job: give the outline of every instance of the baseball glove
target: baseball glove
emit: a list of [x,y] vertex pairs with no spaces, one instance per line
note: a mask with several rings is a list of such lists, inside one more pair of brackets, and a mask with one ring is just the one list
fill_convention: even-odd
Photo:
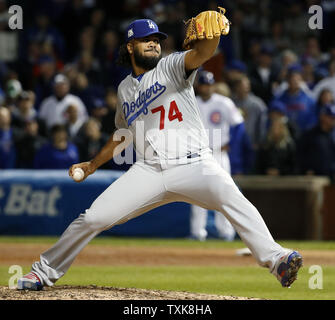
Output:
[[224,14],[227,11],[223,8],[219,7],[219,12],[215,11],[204,11],[199,14],[194,18],[192,18],[185,22],[186,26],[186,36],[183,43],[183,47],[186,51],[191,48],[193,43],[197,40],[209,39],[213,39],[215,37],[219,37],[222,35],[228,35],[230,27],[230,22]]

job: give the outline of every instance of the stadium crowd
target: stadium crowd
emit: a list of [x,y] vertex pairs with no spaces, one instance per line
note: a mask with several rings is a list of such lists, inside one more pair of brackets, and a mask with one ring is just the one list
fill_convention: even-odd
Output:
[[[90,160],[105,143],[111,133],[115,130],[114,119],[117,100],[116,94],[117,86],[130,71],[117,65],[119,45],[123,42],[125,29],[132,20],[145,17],[154,20],[159,26],[160,30],[169,34],[169,38],[161,44],[163,57],[175,51],[180,51],[184,36],[184,21],[204,10],[216,10],[218,5],[225,7],[232,23],[229,35],[221,38],[219,47],[213,58],[204,64],[203,69],[210,71],[215,75],[215,91],[230,97],[243,114],[248,137],[230,148],[239,148],[245,152],[234,152],[234,157],[246,156],[253,160],[246,165],[232,166],[232,174],[303,175],[324,175],[335,178],[335,39],[332,35],[335,19],[335,3],[331,0],[316,1],[310,0],[228,0],[224,1],[180,0],[127,0],[118,2],[93,0],[48,0],[22,1],[23,15],[23,30],[11,30],[8,26],[8,7],[21,1],[0,0],[0,169],[13,168],[68,168],[72,163]],[[323,30],[310,29],[308,8],[314,4],[323,6]],[[128,165],[118,165],[112,161],[103,168],[126,170]],[[244,162],[232,160],[232,164]]]

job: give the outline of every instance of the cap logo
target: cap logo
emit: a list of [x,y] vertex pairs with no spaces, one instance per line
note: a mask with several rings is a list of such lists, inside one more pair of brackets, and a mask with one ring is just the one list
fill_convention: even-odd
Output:
[[153,21],[147,20],[149,28],[154,29],[155,29],[155,25],[151,22]]
[[129,29],[128,32],[128,38],[134,35],[133,29]]

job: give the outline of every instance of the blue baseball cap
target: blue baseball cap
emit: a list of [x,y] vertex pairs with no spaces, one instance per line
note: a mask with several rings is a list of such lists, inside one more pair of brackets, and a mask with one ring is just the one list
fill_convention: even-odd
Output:
[[168,36],[164,33],[159,31],[157,24],[153,21],[149,19],[139,19],[134,21],[127,27],[126,32],[126,42],[127,42],[133,39],[142,38],[151,35],[156,34],[162,40],[166,39]]
[[231,71],[234,70],[238,71],[242,73],[246,73],[247,72],[247,68],[246,64],[239,60],[234,59],[226,66],[227,71]]
[[302,66],[298,63],[293,63],[295,64],[291,64],[288,68],[288,73],[289,75],[293,73],[302,73]]
[[335,117],[335,104],[328,104],[321,108],[320,113],[323,114],[328,115],[334,117]]
[[213,73],[208,71],[203,71],[199,74],[198,83],[201,84],[207,84],[211,85],[215,83],[215,81]]

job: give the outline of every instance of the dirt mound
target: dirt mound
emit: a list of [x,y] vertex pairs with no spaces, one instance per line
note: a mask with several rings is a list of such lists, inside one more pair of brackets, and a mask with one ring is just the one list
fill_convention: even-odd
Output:
[[154,290],[131,288],[120,288],[93,286],[56,286],[45,288],[41,291],[21,291],[4,287],[0,287],[0,300],[258,300],[258,299],[242,297],[216,295],[185,292]]

